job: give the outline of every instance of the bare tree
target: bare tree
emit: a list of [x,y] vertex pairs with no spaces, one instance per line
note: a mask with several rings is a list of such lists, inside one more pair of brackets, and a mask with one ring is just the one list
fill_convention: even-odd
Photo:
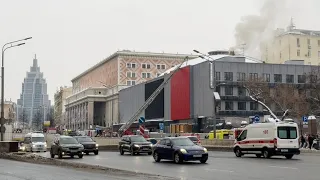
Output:
[[28,115],[24,109],[23,109],[21,113],[19,115],[19,120],[22,124],[22,129],[24,129],[26,124],[28,124]]
[[301,80],[305,82],[305,84],[303,85],[301,85],[301,91],[304,91],[305,94],[309,104],[309,113],[312,114],[316,115],[320,115],[320,67],[312,67],[311,72],[304,75],[305,76],[301,76],[302,78]]
[[273,105],[276,112],[283,112],[281,119],[282,120],[290,113],[290,117],[300,117],[308,112],[308,104],[306,100],[306,93],[300,92],[294,84],[271,84],[266,82],[262,79],[248,79],[243,85],[247,90],[251,99],[257,102],[262,105],[265,109],[269,111],[270,115],[275,119],[280,119],[276,115],[271,109],[270,107]]
[[35,113],[33,121],[33,126],[35,130],[39,130],[40,131],[42,127],[43,122],[42,121],[42,114],[40,110],[39,110]]

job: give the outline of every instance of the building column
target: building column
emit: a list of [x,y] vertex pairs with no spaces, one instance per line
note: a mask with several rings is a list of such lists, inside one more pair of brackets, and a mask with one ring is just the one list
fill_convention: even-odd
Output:
[[94,102],[92,101],[90,102],[88,102],[88,127],[89,129],[91,124],[93,127],[94,123],[93,125],[94,111]]

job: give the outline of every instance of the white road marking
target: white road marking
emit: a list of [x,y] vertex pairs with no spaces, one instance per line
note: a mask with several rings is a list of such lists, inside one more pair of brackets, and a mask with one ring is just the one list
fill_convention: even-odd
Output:
[[288,169],[298,170],[298,168],[290,167],[274,166],[269,166],[267,167],[275,168]]
[[233,173],[234,171],[227,170],[219,169],[213,169],[209,168],[211,169],[207,168],[204,170],[209,171],[217,171],[222,172]]

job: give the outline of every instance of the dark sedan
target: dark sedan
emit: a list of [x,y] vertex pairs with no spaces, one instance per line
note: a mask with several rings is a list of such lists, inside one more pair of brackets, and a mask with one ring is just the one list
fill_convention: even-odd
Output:
[[85,136],[74,136],[74,138],[76,138],[78,142],[84,146],[84,148],[83,152],[87,154],[85,155],[89,155],[90,152],[92,152],[96,155],[98,155],[99,151],[98,148],[98,144],[96,144],[96,143],[91,137]]
[[127,136],[123,136],[120,142],[119,143],[119,149],[121,156],[122,154],[123,156],[124,152],[130,152],[131,156],[132,155],[143,153],[147,153],[149,155],[153,154],[152,153],[152,143],[147,141],[143,136],[137,135],[129,135]]
[[159,141],[153,148],[153,155],[154,159],[157,163],[161,161],[161,159],[174,160],[175,163],[181,163],[184,161],[200,161],[201,163],[205,163],[208,159],[208,154],[207,149],[201,146],[195,144],[187,137],[168,137]]

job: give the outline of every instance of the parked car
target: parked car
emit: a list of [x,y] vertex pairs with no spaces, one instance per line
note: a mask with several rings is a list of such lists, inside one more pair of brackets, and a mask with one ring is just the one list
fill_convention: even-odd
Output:
[[181,163],[184,161],[200,161],[201,163],[205,163],[208,159],[208,154],[207,149],[201,146],[195,144],[187,137],[179,136],[181,137],[167,137],[159,141],[153,148],[153,157],[156,162],[160,162],[162,160],[160,159],[174,160],[175,163]]
[[90,152],[92,152],[96,155],[98,155],[99,151],[98,148],[98,144],[96,144],[96,143],[91,137],[87,136],[74,136],[74,137],[78,142],[84,146],[84,148],[83,152],[87,154],[85,155],[89,155]]
[[69,136],[65,136],[61,135],[54,140],[54,142],[51,147],[50,152],[51,158],[54,158],[56,154],[57,156],[58,154],[58,158],[62,159],[61,158],[66,155],[70,156],[72,158],[76,155],[78,155],[79,158],[83,158],[83,154],[84,146],[77,141],[74,137]]
[[121,155],[125,154],[124,153],[124,152],[128,152],[132,155],[143,153],[148,153],[146,154],[151,155],[152,153],[152,143],[147,141],[143,136],[137,135],[126,135],[125,137],[124,135],[119,143],[119,150]]

